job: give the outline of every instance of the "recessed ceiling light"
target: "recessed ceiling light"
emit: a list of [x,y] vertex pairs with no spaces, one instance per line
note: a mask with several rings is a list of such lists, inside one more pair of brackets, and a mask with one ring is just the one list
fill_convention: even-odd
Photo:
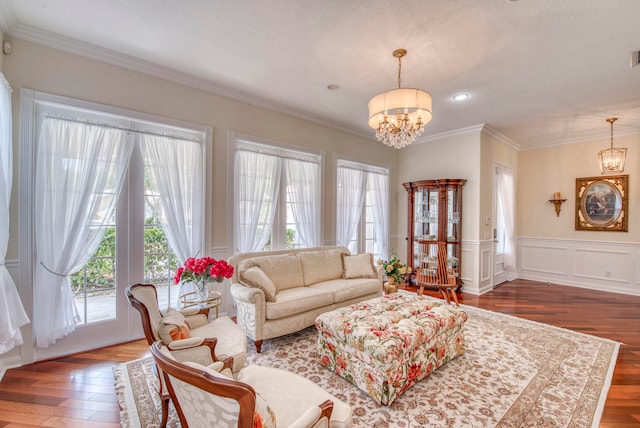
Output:
[[453,96],[452,99],[457,102],[460,102],[468,100],[471,97],[469,93],[461,93]]
[[335,84],[329,84],[328,86],[327,84],[327,89],[330,90],[336,90],[340,89],[340,86]]

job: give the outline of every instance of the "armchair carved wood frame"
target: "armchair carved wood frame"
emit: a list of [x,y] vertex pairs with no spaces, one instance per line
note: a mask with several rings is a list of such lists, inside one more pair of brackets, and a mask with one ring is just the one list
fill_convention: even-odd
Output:
[[[156,287],[152,284],[136,284],[127,288],[125,292],[127,297],[131,304],[140,314],[145,337],[150,346],[161,339],[154,327],[162,317],[158,304]],[[215,349],[217,342],[217,338],[193,338],[176,342],[166,345],[178,361],[200,361],[206,364],[212,363],[219,360],[216,356]],[[161,400],[161,406],[162,414],[161,427],[165,427],[168,419],[168,408],[170,396],[162,375],[158,370],[156,365],[156,374],[159,379],[159,393]],[[224,361],[226,367],[231,368],[234,359],[228,358]],[[209,308],[191,313],[208,315]]]

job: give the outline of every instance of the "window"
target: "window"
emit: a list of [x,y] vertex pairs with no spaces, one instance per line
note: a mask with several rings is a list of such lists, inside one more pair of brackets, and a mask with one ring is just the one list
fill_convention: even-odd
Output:
[[338,244],[349,248],[352,254],[366,252],[372,253],[376,259],[386,259],[388,255],[388,206],[389,200],[388,185],[388,169],[362,163],[338,159],[336,165],[336,240]]
[[320,166],[322,159],[321,154],[281,145],[277,145],[231,134],[229,139],[233,146],[229,155],[233,156],[234,174],[233,226],[235,250],[239,252],[244,252],[291,248],[320,246]]

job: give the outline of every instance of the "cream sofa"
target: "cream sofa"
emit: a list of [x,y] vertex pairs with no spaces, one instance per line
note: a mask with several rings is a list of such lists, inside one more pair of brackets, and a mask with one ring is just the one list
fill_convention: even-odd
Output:
[[230,290],[237,306],[237,323],[254,342],[258,353],[264,340],[292,333],[313,325],[318,315],[334,309],[376,297],[382,295],[383,273],[373,263],[371,254],[350,255],[349,250],[343,247],[333,246],[280,251],[245,253],[232,256],[228,261],[235,269]]

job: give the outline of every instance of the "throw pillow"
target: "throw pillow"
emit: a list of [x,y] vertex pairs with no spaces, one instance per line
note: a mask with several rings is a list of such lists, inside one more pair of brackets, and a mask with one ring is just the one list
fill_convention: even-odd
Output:
[[368,253],[363,254],[353,255],[343,255],[343,276],[345,279],[360,278],[373,278],[377,277],[376,269],[373,263],[373,255]]
[[260,288],[265,294],[266,301],[275,302],[276,288],[271,280],[261,268],[257,266],[253,266],[241,272],[240,277],[241,281],[252,287]]
[[161,340],[166,344],[168,344],[175,340],[187,339],[191,337],[189,326],[184,316],[179,312],[173,308],[169,307],[162,319],[158,331]]
[[299,258],[292,254],[278,254],[274,255],[254,257],[244,260],[242,266],[248,268],[254,266],[260,267],[271,280],[278,291],[303,286],[304,284],[302,268]]

